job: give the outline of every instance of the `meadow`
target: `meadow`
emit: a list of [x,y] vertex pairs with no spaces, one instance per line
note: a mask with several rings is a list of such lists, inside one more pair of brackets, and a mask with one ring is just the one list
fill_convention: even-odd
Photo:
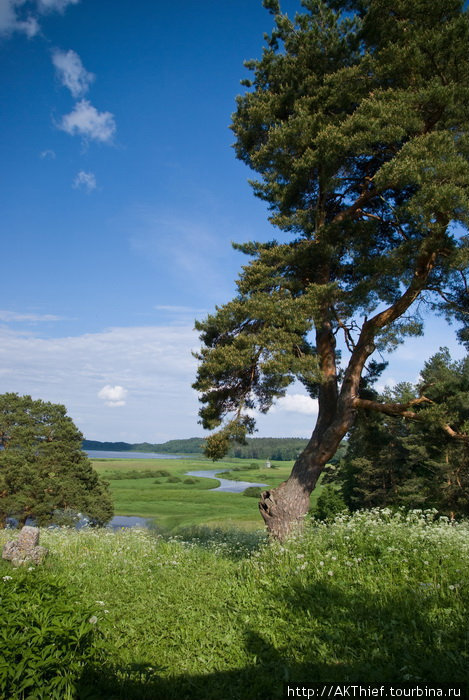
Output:
[[[145,530],[41,530],[41,543],[51,550],[43,566],[13,569],[6,561],[0,563],[0,594],[4,623],[1,630],[3,659],[0,663],[0,698],[163,700],[275,700],[282,697],[284,682],[405,683],[455,683],[468,681],[469,557],[469,523],[452,524],[430,512],[394,513],[384,510],[337,517],[332,523],[307,522],[303,533],[282,544],[267,542],[264,532],[195,527],[178,537],[164,537]],[[0,530],[0,546],[15,533]]]
[[[294,462],[277,462],[275,468],[265,469],[265,460],[246,460],[240,459],[224,460],[216,463],[198,458],[179,459],[117,459],[93,460],[93,465],[103,478],[109,481],[114,501],[116,515],[131,515],[145,517],[153,521],[156,527],[162,531],[176,532],[182,528],[200,525],[231,527],[252,530],[262,526],[256,499],[237,494],[210,491],[219,484],[212,479],[201,478],[191,479],[192,483],[184,483],[189,480],[185,472],[205,469],[234,470],[222,476],[249,482],[266,483],[273,488],[287,478]],[[321,490],[320,486],[313,492],[311,503],[314,504]]]

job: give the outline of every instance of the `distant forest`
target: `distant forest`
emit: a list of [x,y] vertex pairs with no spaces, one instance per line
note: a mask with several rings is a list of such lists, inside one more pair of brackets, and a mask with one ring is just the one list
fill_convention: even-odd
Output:
[[[307,444],[308,440],[299,438],[247,438],[247,445],[236,445],[230,449],[227,456],[249,459],[267,459],[281,461],[294,460]],[[204,438],[188,438],[190,439],[171,440],[161,444],[142,443],[132,444],[124,442],[104,442],[87,440],[83,440],[83,450],[153,452],[171,454],[203,454]]]

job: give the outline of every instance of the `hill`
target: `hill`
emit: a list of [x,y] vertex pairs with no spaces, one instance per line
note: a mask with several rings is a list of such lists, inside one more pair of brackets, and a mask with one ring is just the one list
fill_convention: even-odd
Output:
[[[308,440],[300,438],[247,438],[247,445],[236,445],[229,451],[228,456],[233,457],[259,459],[268,459],[280,461],[295,459],[300,451],[306,446]],[[195,437],[187,439],[178,439],[159,444],[146,443],[107,442],[83,440],[83,449],[87,450],[110,451],[117,451],[154,452],[168,454],[203,454],[204,438]]]

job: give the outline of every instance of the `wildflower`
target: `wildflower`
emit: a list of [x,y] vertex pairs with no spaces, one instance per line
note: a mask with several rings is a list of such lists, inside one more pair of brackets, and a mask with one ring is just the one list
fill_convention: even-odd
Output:
[[104,601],[95,601],[96,604],[103,605],[105,604]]
[[11,580],[12,580],[12,577],[7,575],[8,576],[4,576],[3,579],[4,581]]
[[98,619],[95,615],[94,615],[90,617],[88,621],[89,623],[94,625],[95,624],[97,623]]
[[320,566],[324,566],[324,561],[320,561],[319,564]]
[[328,573],[329,576],[333,576],[333,571],[329,570]]

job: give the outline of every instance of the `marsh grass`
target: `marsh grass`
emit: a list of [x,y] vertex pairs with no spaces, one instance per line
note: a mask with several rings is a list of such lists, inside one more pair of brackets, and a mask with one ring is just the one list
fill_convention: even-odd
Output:
[[[283,681],[451,683],[468,681],[469,525],[436,520],[433,512],[392,513],[386,510],[338,517],[330,524],[310,523],[303,534],[284,544],[266,542],[265,533],[192,527],[176,537],[164,537],[140,530],[102,531],[43,530],[40,540],[51,552],[44,569],[81,592],[82,604],[93,609],[106,652],[97,650],[94,662],[85,672],[76,697],[89,698],[151,698],[217,700],[224,698],[249,700],[281,698]],[[9,585],[1,576],[16,576],[17,572],[3,563],[0,572],[0,585]],[[12,534],[0,532],[0,544]]]

